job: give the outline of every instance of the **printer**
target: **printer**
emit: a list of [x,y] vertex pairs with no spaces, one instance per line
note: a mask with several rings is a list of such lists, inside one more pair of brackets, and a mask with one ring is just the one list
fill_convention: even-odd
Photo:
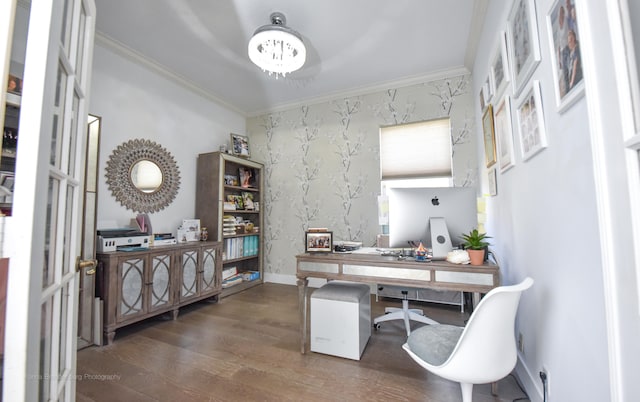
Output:
[[126,251],[148,249],[151,243],[151,235],[128,228],[122,229],[105,229],[97,231],[97,251],[100,252]]

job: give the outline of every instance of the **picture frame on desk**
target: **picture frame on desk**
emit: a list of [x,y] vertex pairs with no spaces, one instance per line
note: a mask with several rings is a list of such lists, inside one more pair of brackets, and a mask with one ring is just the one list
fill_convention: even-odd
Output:
[[330,231],[323,232],[307,231],[305,234],[305,253],[331,253],[333,250],[333,233]]

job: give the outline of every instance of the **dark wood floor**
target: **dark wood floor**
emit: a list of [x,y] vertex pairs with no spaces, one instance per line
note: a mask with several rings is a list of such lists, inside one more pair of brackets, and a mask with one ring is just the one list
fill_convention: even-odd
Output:
[[[119,330],[112,345],[88,348],[78,352],[77,371],[77,401],[327,401],[423,401],[444,402],[461,401],[459,385],[428,373],[411,360],[401,347],[406,338],[402,321],[386,322],[372,335],[360,361],[307,352],[304,356],[299,351],[299,330],[296,286],[265,284],[223,299],[218,303],[198,303],[183,309],[176,321],[156,318]],[[499,397],[491,396],[490,385],[475,385],[474,402],[510,401],[525,397],[513,377],[509,376],[498,383]],[[461,325],[469,317],[456,307],[414,302],[412,307],[421,306],[427,315],[440,322]],[[372,313],[374,317],[383,313],[386,305],[398,306],[398,301],[385,299],[378,302],[372,296]]]

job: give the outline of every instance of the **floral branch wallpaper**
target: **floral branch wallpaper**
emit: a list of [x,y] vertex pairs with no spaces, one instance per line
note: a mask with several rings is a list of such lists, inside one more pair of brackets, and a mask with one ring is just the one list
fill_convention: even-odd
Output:
[[295,255],[304,253],[304,232],[311,227],[324,227],[333,232],[334,241],[361,241],[364,246],[372,246],[381,228],[378,224],[377,197],[380,193],[379,127],[426,120],[449,116],[451,120],[454,186],[475,186],[478,181],[476,143],[473,133],[473,101],[470,92],[471,84],[469,74],[359,96],[306,105],[286,111],[251,118],[247,120],[247,133],[250,138],[252,159],[265,164],[265,189],[261,206],[264,210],[265,272],[282,275],[295,275]]

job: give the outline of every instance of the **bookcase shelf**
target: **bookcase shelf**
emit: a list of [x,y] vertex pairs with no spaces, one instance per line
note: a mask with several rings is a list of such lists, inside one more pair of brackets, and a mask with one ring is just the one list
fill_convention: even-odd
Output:
[[[224,297],[263,283],[263,215],[260,206],[263,187],[263,165],[252,160],[218,152],[199,154],[197,166],[196,216],[204,227],[208,227],[211,240],[220,241],[223,245],[223,269],[229,267],[236,267],[240,276],[243,272],[252,271],[259,272],[259,278],[222,289],[221,297]],[[234,234],[224,234],[223,225],[241,226],[247,223],[258,228],[258,232],[245,233],[238,231]],[[244,209],[244,201],[240,204],[242,208],[234,210],[228,210],[224,208],[224,202],[233,202],[238,196],[244,200],[248,197],[253,204],[253,209]],[[237,247],[251,247],[250,255],[240,256],[244,251],[238,251]],[[244,241],[251,236],[255,236],[256,241]],[[232,217],[234,222],[230,223],[229,218],[225,222],[225,217]],[[244,182],[247,186],[235,185]],[[232,239],[241,239],[235,243]],[[237,258],[226,258],[233,255]],[[247,184],[246,177],[250,178]]]

